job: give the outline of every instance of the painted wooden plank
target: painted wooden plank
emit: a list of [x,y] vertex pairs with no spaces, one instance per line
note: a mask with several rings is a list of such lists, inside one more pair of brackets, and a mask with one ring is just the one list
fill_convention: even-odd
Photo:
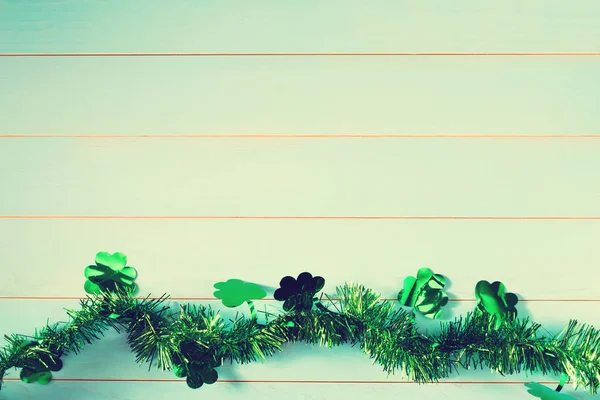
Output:
[[[579,135],[598,135],[598,58],[370,58],[358,59],[180,59],[78,59],[0,58],[0,135],[180,134],[355,133],[567,135],[573,139],[556,141],[390,140],[229,141],[190,139],[179,141],[0,140],[0,214],[173,214],[424,215],[598,215],[597,144],[592,139],[573,140]],[[83,270],[97,250],[125,251],[139,272],[143,291],[188,296],[211,296],[213,282],[236,276],[276,287],[279,277],[307,270],[326,276],[328,291],[347,280],[364,283],[388,297],[395,297],[403,278],[425,265],[451,277],[451,296],[470,299],[476,279],[502,280],[523,299],[598,299],[593,283],[599,259],[597,253],[598,221],[272,220],[80,220],[0,219],[3,295],[82,296]],[[126,0],[40,2],[0,0],[0,53],[35,52],[485,52],[598,51],[600,5],[591,0],[572,3],[532,0],[482,4],[474,0],[413,2],[371,2],[368,7],[356,0],[283,6],[270,0],[248,5],[226,1],[202,6],[181,0],[170,3]],[[386,398],[531,398],[521,385],[292,384],[220,383],[196,393],[180,383],[55,382],[46,388],[9,381],[0,398],[133,399],[172,395],[184,399],[206,394],[225,399],[271,397],[328,399],[353,396]],[[223,379],[385,379],[385,375],[354,348],[316,349],[295,344],[265,364],[222,367]],[[135,366],[121,336],[112,335],[69,360],[58,378],[173,378]],[[30,331],[46,319],[63,320],[62,306],[76,306],[72,300],[0,300],[0,333]],[[594,302],[531,302],[520,302],[520,312],[556,331],[571,317],[598,325]],[[505,380],[481,371],[452,379]],[[457,315],[475,304],[452,302],[448,310]],[[277,310],[278,302],[259,302]],[[166,280],[166,269],[178,276]]]
[[311,0],[290,4],[274,0],[199,2],[172,0],[166,8],[164,2],[155,0],[52,1],[34,0],[22,1],[0,0],[0,53],[27,52],[291,52],[329,52],[333,51],[402,52],[581,51],[599,51],[600,35],[600,5],[595,0],[580,0],[574,3],[560,0],[508,0],[500,2],[482,2],[475,0],[456,0],[451,3],[441,0],[415,2],[406,0],[397,1],[375,0],[368,3],[358,0],[332,0],[325,2]]
[[8,172],[0,184],[0,192],[12,194],[2,201],[2,215],[220,216],[491,216],[510,217],[551,216],[599,217],[600,191],[600,157],[600,141],[505,141],[445,140],[434,143],[420,140],[391,141],[329,140],[321,141],[257,140],[148,140],[143,138],[116,140],[54,139],[36,147],[28,140],[5,140],[0,150],[0,170]]
[[[213,297],[214,283],[236,277],[276,289],[282,276],[308,271],[326,278],[325,292],[332,293],[346,281],[361,283],[388,298],[395,298],[406,276],[414,275],[420,267],[428,267],[450,278],[449,294],[452,298],[473,299],[475,283],[481,279],[502,281],[523,300],[600,299],[598,290],[592,278],[596,276],[600,258],[597,248],[600,226],[596,221],[429,221],[203,220],[0,220],[0,239],[3,270],[2,296],[83,296],[84,270],[98,251],[123,252],[128,255],[129,264],[138,270],[142,294],[160,295],[167,293],[177,297]],[[581,303],[572,303],[574,309]]]
[[[284,397],[289,400],[329,400],[343,397],[358,398],[368,398],[375,397],[382,400],[395,400],[399,398],[415,398],[432,399],[443,398],[454,399],[473,398],[489,400],[503,400],[508,398],[516,400],[532,400],[532,396],[528,394],[522,384],[510,385],[471,385],[447,384],[435,386],[407,384],[393,385],[371,385],[353,384],[349,385],[329,384],[239,384],[217,383],[211,386],[198,389],[202,393],[189,389],[184,383],[111,383],[95,382],[89,383],[55,382],[45,387],[27,385],[10,381],[18,387],[11,393],[18,393],[18,400],[37,400],[41,398],[55,398],[63,400],[134,400],[152,398],[158,393],[162,396],[171,396],[180,400],[196,399],[200,396],[229,400],[237,400],[241,397],[256,399],[279,398]],[[581,400],[596,398],[576,392]]]
[[137,58],[0,58],[0,134],[115,135],[234,134],[460,134],[599,135],[600,121],[597,105],[600,101],[600,57],[526,58],[315,58]]

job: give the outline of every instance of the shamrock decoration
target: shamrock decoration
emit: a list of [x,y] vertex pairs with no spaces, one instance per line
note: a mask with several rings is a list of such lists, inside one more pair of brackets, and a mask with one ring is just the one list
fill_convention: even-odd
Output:
[[274,298],[280,301],[284,301],[283,308],[285,311],[300,310],[311,310],[314,300],[314,295],[324,287],[325,279],[319,276],[313,277],[311,273],[305,272],[299,274],[297,279],[287,276],[281,279],[280,286],[274,293]]
[[218,290],[214,292],[214,296],[222,300],[223,305],[232,308],[247,302],[253,318],[257,319],[257,315],[252,299],[261,299],[266,296],[266,292],[261,287],[254,283],[247,282],[237,279],[230,279],[225,282],[219,282],[213,285]]
[[506,287],[500,282],[496,281],[490,284],[488,281],[482,280],[477,283],[475,289],[475,295],[478,301],[478,309],[483,312],[487,312],[491,315],[496,317],[494,329],[498,329],[504,320],[516,317],[517,313],[515,306],[519,300],[514,293],[506,293]]
[[434,274],[432,270],[428,268],[420,268],[416,278],[411,276],[404,279],[403,288],[398,294],[399,303],[405,306],[412,307],[428,318],[437,318],[441,315],[442,309],[448,302],[448,296],[442,290],[446,283],[444,276],[438,274]]
[[576,398],[551,389],[536,382],[531,382],[524,385],[529,388],[528,393],[543,400],[571,400]]
[[[23,363],[20,375],[21,380],[26,383],[32,383],[36,382],[43,385],[48,384],[52,378],[52,371],[58,371],[62,369],[63,364],[58,355],[50,349],[45,351],[41,349],[36,351],[35,358],[30,359]],[[39,345],[39,342],[32,341],[25,344],[25,348],[34,347]]]
[[215,289],[220,289],[214,292],[214,296],[222,300],[223,305],[231,308],[239,306],[245,302],[261,299],[265,297],[267,293],[255,283],[245,282],[238,279],[230,279],[225,282],[219,282],[213,285]]
[[114,291],[118,288],[130,288],[137,294],[138,288],[134,281],[137,276],[136,270],[132,267],[126,266],[127,262],[127,258],[125,254],[119,252],[112,254],[105,252],[98,252],[95,258],[95,265],[89,265],[85,270],[84,274],[87,279],[84,286],[85,291],[90,294],[98,294],[107,291]]
[[204,383],[208,384],[212,384],[216,382],[218,378],[218,374],[215,368],[221,365],[221,361],[214,358],[214,356],[207,352],[208,350],[202,347],[196,341],[187,340],[180,343],[179,348],[181,354],[173,354],[174,374],[181,378],[186,377],[187,386],[193,389],[200,388]]

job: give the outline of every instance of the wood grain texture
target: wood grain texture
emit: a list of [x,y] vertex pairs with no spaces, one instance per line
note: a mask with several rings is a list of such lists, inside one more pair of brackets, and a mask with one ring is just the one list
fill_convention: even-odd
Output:
[[[368,398],[373,395],[382,400],[394,400],[400,397],[417,398],[454,398],[459,399],[469,396],[489,400],[503,400],[507,398],[518,400],[532,400],[522,384],[496,385],[483,385],[445,384],[439,386],[407,384],[370,385],[356,384],[340,386],[339,384],[239,384],[217,383],[211,387],[202,387],[203,395],[226,400],[238,400],[241,396],[259,399],[282,397],[291,400],[327,400],[335,398],[346,392],[355,398]],[[99,400],[134,400],[152,398],[158,393],[162,396],[172,396],[178,399],[187,400],[197,399],[200,393],[191,390],[183,383],[111,383],[101,382],[69,383],[57,382],[47,387],[31,387],[15,382],[9,382],[18,387],[19,400],[35,400],[49,396],[66,400],[94,399]],[[591,399],[588,395],[579,396],[580,400]]]
[[545,141],[492,142],[487,141],[447,140],[434,144],[424,141],[358,141],[354,140],[318,141],[151,140],[78,140],[56,139],[35,147],[25,140],[6,140],[0,150],[0,170],[10,172],[0,183],[0,191],[13,194],[3,200],[2,215],[217,216],[545,216],[599,217],[600,183],[598,179],[600,143]]
[[[212,297],[213,283],[235,277],[267,285],[270,297],[280,278],[307,270],[325,277],[327,294],[346,281],[362,283],[389,298],[395,298],[404,278],[425,265],[449,277],[452,300],[471,300],[477,279],[501,280],[520,297],[519,310],[555,333],[573,318],[600,326],[596,311],[600,294],[595,285],[600,257],[597,248],[600,226],[600,113],[600,24],[600,3],[594,0],[413,1],[308,0],[288,5],[274,0],[240,1],[140,0],[0,0],[0,333],[31,334],[36,326],[65,319],[63,307],[77,308],[77,301],[66,298],[83,296],[83,271],[98,251],[124,251],[139,272],[142,293],[169,293],[177,297]],[[262,364],[222,366],[220,382],[193,392],[182,381],[168,382],[175,376],[137,367],[122,336],[110,334],[77,356],[67,357],[56,381],[46,387],[8,380],[0,395],[0,400],[193,398],[244,399],[430,398],[531,399],[521,383],[531,380],[556,381],[557,377],[498,376],[487,371],[468,371],[439,385],[397,384],[355,348],[322,349],[296,344]],[[136,57],[140,53],[419,53],[405,57]],[[451,318],[472,309],[474,302],[451,301],[443,318]],[[129,53],[121,57],[53,57],[58,53],[100,53]],[[177,216],[228,217],[223,219],[122,219],[134,216],[151,217]],[[234,219],[230,216],[271,217],[344,217],[340,219]],[[263,300],[256,305],[277,312],[280,303]],[[46,53],[52,57],[13,57],[7,54]],[[119,218],[71,219],[61,217],[110,215]],[[518,55],[476,57],[464,54],[510,53]],[[416,219],[349,219],[349,217],[407,217]],[[423,329],[435,329],[435,323],[419,321]],[[453,53],[443,57],[423,57],[427,53]],[[487,219],[440,219],[455,216]],[[214,299],[203,301],[222,309]],[[237,310],[222,310],[226,317]]]
[[[2,296],[83,296],[84,268],[92,262],[97,251],[123,252],[128,255],[129,264],[138,269],[143,295],[150,293],[158,297],[165,292],[177,297],[212,297],[214,283],[236,277],[276,288],[281,277],[307,271],[326,277],[325,290],[331,293],[346,281],[364,284],[387,298],[396,298],[403,279],[425,266],[449,277],[451,298],[473,299],[474,286],[479,279],[502,281],[522,299],[554,300],[569,299],[600,299],[598,288],[589,281],[597,274],[600,256],[596,250],[600,224],[595,221],[385,221],[187,220],[0,220],[0,239],[4,263]],[[23,268],[28,271],[26,285],[23,280]],[[582,303],[572,303],[570,307],[577,308]],[[551,310],[555,304],[546,304]]]
[[163,1],[153,0],[51,1],[33,0],[23,1],[1,0],[0,8],[0,52],[229,52],[398,51],[415,52],[448,51],[600,51],[600,28],[597,23],[600,16],[600,5],[595,0],[580,0],[575,4],[561,0],[510,0],[499,2],[482,2],[475,0],[456,0],[451,3],[441,0],[429,0],[425,2],[376,0],[366,3],[359,0],[331,0],[326,2],[310,0],[292,4],[269,0],[262,0],[246,3],[230,0],[199,2],[184,0],[172,0],[167,7]]
[[0,101],[2,116],[0,134],[58,134],[62,135],[101,134],[137,135],[150,134],[174,135],[179,134],[399,134],[568,135],[599,135],[600,117],[596,105],[600,103],[600,58],[375,58],[139,58],[0,58],[0,81],[3,91]]

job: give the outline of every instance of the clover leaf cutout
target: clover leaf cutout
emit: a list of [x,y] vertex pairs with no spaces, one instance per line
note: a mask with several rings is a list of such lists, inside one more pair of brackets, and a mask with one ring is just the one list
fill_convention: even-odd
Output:
[[257,284],[236,279],[230,279],[225,282],[218,282],[213,286],[218,290],[213,293],[215,297],[221,299],[224,306],[231,308],[239,306],[245,302],[248,303],[253,318],[257,320],[257,315],[252,300],[257,300],[266,297],[266,292]]
[[475,289],[475,293],[478,303],[478,310],[482,312],[486,312],[495,317],[495,324],[494,329],[498,329],[501,325],[503,321],[517,317],[516,305],[519,301],[515,293],[507,293],[504,283],[497,281],[490,284],[488,281],[482,280],[477,283]]
[[180,354],[177,353],[173,355],[172,359],[174,367],[173,370],[175,375],[180,378],[185,377],[188,387],[195,389],[199,388],[204,384],[214,384],[218,379],[218,373],[215,368],[221,365],[221,361],[213,357],[208,350],[200,346],[196,341],[186,340],[179,345]]
[[293,310],[297,311],[304,310],[311,310],[315,299],[314,295],[324,287],[325,282],[324,278],[317,276],[313,277],[311,273],[306,272],[302,272],[296,279],[291,276],[287,276],[281,279],[280,286],[274,293],[274,298],[279,301],[284,301],[283,309],[288,312]]
[[[21,366],[20,379],[26,383],[38,383],[44,385],[48,384],[52,378],[52,371],[56,372],[62,369],[63,364],[59,356],[51,352],[48,352],[44,350],[36,350],[36,358],[26,360]],[[27,347],[32,347],[37,346],[41,343],[35,341],[31,341],[24,345]]]
[[404,279],[403,288],[398,294],[398,299],[401,305],[410,307],[414,307],[413,312],[416,310],[426,317],[432,319],[439,318],[442,312],[442,308],[448,303],[448,295],[442,291],[446,284],[446,278],[439,274],[434,274],[432,270],[428,268],[422,268],[418,270],[417,278],[410,276]]
[[85,269],[84,274],[87,279],[84,285],[85,291],[90,294],[99,294],[105,292],[113,292],[120,288],[126,288],[131,289],[133,294],[136,294],[139,288],[134,281],[137,276],[137,272],[133,267],[127,266],[127,258],[125,254],[118,252],[111,254],[107,252],[98,252],[95,258],[95,265],[90,265]]
[[213,288],[220,289],[214,292],[214,296],[222,300],[223,305],[231,308],[239,306],[245,302],[264,298],[267,294],[261,287],[254,283],[244,281],[237,279],[229,279],[228,281],[215,283]]
[[575,397],[553,390],[536,382],[531,382],[524,384],[528,388],[527,392],[532,395],[542,400],[570,400],[575,399]]

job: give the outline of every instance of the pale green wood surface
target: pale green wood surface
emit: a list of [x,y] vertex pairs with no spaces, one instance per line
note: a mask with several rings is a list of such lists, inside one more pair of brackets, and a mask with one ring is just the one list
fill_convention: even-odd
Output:
[[497,1],[457,0],[450,2],[442,0],[415,1],[374,0],[367,2],[356,0],[306,0],[301,2],[268,0],[242,2],[235,0],[204,1],[178,0],[168,1],[150,0],[1,0],[0,5],[1,51],[6,53],[65,52],[224,52],[405,51],[409,52],[466,51],[520,51],[600,51],[600,5],[594,0],[513,0]]
[[[518,311],[557,333],[572,317],[599,326],[598,302],[566,301],[600,299],[595,279],[598,275],[600,215],[600,102],[600,56],[433,57],[0,57],[0,333],[30,334],[47,321],[64,321],[64,308],[77,308],[77,301],[64,298],[83,296],[83,270],[97,251],[124,251],[140,274],[141,293],[179,297],[212,297],[213,283],[235,277],[276,287],[280,278],[307,270],[325,277],[328,294],[345,281],[363,283],[388,298],[395,298],[404,278],[425,265],[450,278],[449,295],[456,300],[473,299],[474,284],[480,279],[501,280],[522,299]],[[199,52],[600,52],[600,3],[594,1],[440,1],[209,1],[93,0],[32,1],[0,0],[0,53]],[[174,379],[174,375],[137,366],[122,337],[112,333],[77,356],[65,358],[65,368],[54,376],[66,379],[123,379],[131,381],[55,382],[45,387],[6,380],[0,399],[196,399],[341,399],[531,399],[520,382],[532,379],[556,381],[557,377],[501,376],[484,371],[464,371],[439,385],[366,382],[402,380],[401,374],[389,377],[355,348],[322,349],[296,344],[263,364],[222,366],[220,383],[193,391],[182,382],[129,382],[136,379]],[[233,216],[578,217],[582,220],[308,219],[144,219],[43,219],[39,216]],[[250,134],[325,134],[334,135],[415,134],[422,138],[238,138]],[[443,317],[452,318],[471,310],[475,302],[453,301]],[[489,138],[423,138],[439,134],[485,136]],[[278,311],[279,302],[259,301],[256,308]],[[536,138],[490,139],[494,135],[524,135]],[[123,135],[118,138],[74,137],[84,135]],[[16,296],[60,297],[56,299],[20,299]],[[314,380],[363,382],[318,384]],[[126,138],[154,134],[169,138]],[[217,135],[213,138],[185,137],[181,135]],[[436,325],[420,321],[427,330]]]
[[2,134],[55,134],[66,135],[89,134],[349,134],[555,134],[566,135],[597,134],[600,123],[600,56],[594,57],[437,57],[295,58],[145,58],[0,58],[0,77],[4,90],[0,105],[3,115]]

